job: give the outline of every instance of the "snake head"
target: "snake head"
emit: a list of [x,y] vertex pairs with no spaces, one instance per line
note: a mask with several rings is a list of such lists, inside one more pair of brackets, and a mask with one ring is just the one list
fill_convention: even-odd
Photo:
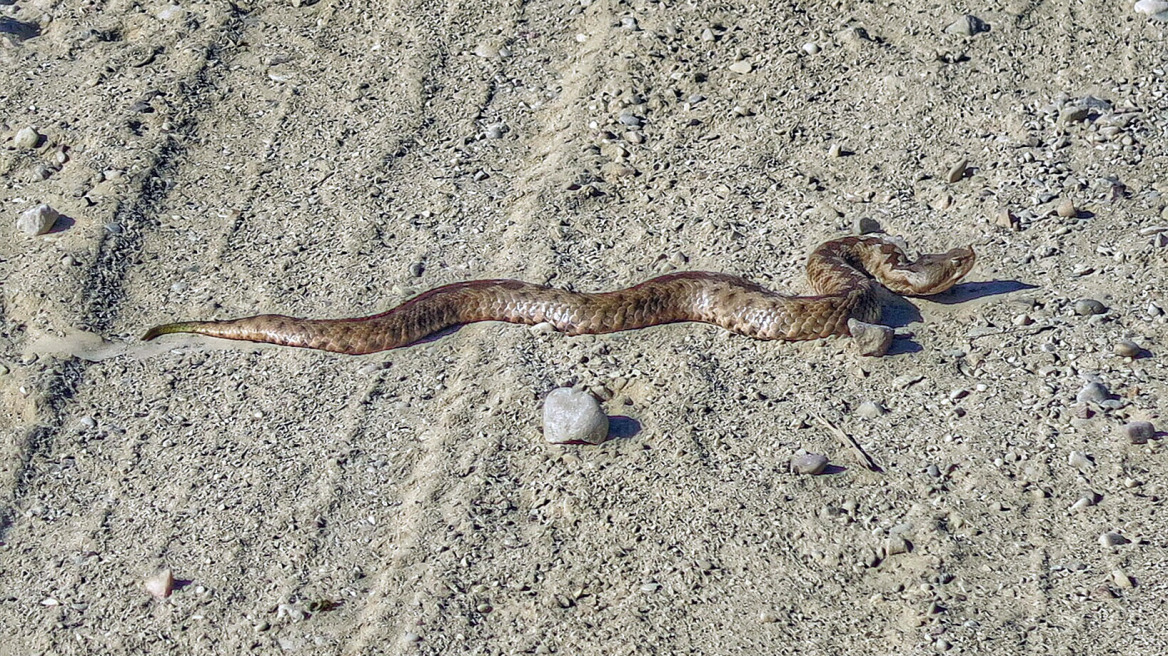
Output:
[[970,246],[950,250],[941,254],[923,254],[908,269],[913,272],[908,277],[911,282],[911,290],[903,293],[916,296],[925,296],[941,293],[951,288],[971,270],[976,260],[974,249]]

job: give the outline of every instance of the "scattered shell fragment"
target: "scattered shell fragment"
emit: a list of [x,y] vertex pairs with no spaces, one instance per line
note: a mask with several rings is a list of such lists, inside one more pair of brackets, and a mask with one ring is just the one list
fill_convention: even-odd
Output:
[[164,599],[170,596],[173,590],[175,581],[171,569],[163,569],[146,578],[144,585],[145,590],[152,596],[157,599]]
[[791,470],[797,474],[816,475],[822,473],[825,469],[829,461],[828,458],[822,455],[813,453],[808,453],[794,457],[791,462]]
[[557,444],[587,443],[596,444],[604,441],[608,433],[609,419],[601,409],[596,399],[587,392],[566,387],[554,389],[545,399],[543,419],[545,439],[550,443]]

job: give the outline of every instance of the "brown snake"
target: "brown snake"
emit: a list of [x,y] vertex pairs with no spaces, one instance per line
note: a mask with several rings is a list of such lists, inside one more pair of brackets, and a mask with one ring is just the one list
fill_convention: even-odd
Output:
[[456,283],[429,290],[386,312],[366,317],[342,319],[305,319],[272,314],[222,321],[172,323],[151,328],[142,338],[147,341],[171,333],[194,333],[221,338],[269,343],[358,355],[408,346],[450,326],[483,321],[501,321],[528,325],[546,322],[568,335],[609,333],[683,321],[705,322],[758,339],[802,340],[848,334],[848,318],[869,322],[878,321],[881,308],[876,296],[876,280],[895,293],[917,297],[947,291],[972,268],[976,256],[971,246],[909,260],[899,246],[879,236],[844,237],[823,243],[808,257],[806,272],[816,296],[783,296],[736,276],[710,272],[683,272],[660,276],[629,288],[603,293],[579,293],[513,280],[481,280]]

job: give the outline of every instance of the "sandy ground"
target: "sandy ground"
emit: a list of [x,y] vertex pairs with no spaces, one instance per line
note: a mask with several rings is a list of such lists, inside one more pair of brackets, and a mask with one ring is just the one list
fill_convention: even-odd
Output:
[[[107,0],[4,0],[0,5],[0,148],[3,304],[0,361],[0,653],[659,654],[1150,654],[1168,651],[1168,458],[1163,435],[1133,446],[1120,429],[1134,419],[1168,429],[1168,232],[1168,80],[1168,23],[1150,21],[1125,1],[740,3],[566,2],[168,2]],[[819,241],[850,232],[867,217],[923,253],[974,243],[980,258],[967,283],[936,300],[889,301],[898,337],[890,357],[861,358],[845,338],[805,343],[760,342],[696,324],[579,338],[500,324],[477,324],[416,347],[362,358],[188,337],[143,344],[138,336],[154,323],[276,312],[317,318],[377,313],[432,285],[502,276],[582,290],[613,289],[679,268],[732,272],[783,291],[804,292],[803,257]],[[541,398],[566,384],[592,390],[620,430],[601,446],[549,446],[540,434]],[[51,234],[33,237],[14,229],[17,215],[40,202],[65,214]],[[827,475],[794,475],[787,465],[802,449],[832,458]],[[817,417],[855,438],[884,471],[870,472]],[[145,579],[169,568],[178,584],[165,600],[147,594]],[[1113,397],[1081,404],[1075,397],[1088,381],[1103,382]],[[1097,299],[1105,313],[1079,316],[1076,300]],[[1144,349],[1133,359],[1113,352],[1127,338]]]

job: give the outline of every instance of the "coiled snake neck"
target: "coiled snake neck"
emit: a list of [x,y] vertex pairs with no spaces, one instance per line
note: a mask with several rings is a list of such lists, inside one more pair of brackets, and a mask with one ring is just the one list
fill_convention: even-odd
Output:
[[971,269],[976,258],[972,247],[957,248],[942,254],[923,255],[912,262],[894,242],[880,236],[838,238],[819,245],[807,259],[806,273],[816,296],[788,296],[773,292],[737,276],[711,272],[683,272],[660,276],[629,288],[604,293],[580,293],[512,280],[479,280],[446,285],[425,292],[384,313],[359,318],[309,319],[267,314],[231,320],[171,323],[151,328],[142,339],[149,340],[172,333],[192,333],[229,339],[268,343],[358,355],[408,346],[453,325],[485,321],[500,321],[530,325],[546,322],[568,335],[609,333],[683,321],[710,323],[756,339],[804,340],[848,334],[848,318],[871,323],[879,319],[880,307],[875,294],[877,281],[898,295],[929,296],[950,289]]

